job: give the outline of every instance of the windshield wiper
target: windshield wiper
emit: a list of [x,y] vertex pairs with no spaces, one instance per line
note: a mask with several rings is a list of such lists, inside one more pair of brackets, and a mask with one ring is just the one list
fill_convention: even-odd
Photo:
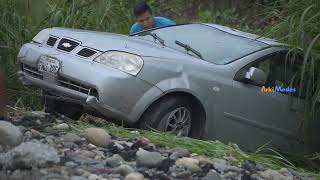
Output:
[[175,43],[180,46],[184,48],[185,48],[185,49],[187,52],[190,51],[192,52],[196,55],[201,59],[203,59],[203,58],[200,52],[192,48],[188,45],[181,42],[177,40],[175,40]]
[[164,40],[158,36],[157,35],[156,33],[152,33],[150,32],[145,35],[149,35],[153,37],[155,42],[156,42],[157,39],[161,45],[164,46],[165,46]]

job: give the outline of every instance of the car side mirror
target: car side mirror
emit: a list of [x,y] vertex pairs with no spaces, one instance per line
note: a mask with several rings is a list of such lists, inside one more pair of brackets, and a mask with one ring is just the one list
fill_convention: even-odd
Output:
[[258,68],[254,67],[250,67],[250,68],[246,73],[244,78],[247,82],[249,80],[250,82],[255,84],[258,85],[264,85],[266,82],[266,75],[264,71]]

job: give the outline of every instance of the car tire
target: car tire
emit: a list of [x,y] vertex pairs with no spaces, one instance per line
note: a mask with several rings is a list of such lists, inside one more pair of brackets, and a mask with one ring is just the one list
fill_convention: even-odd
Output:
[[[150,130],[154,129],[162,132],[167,131],[172,132],[177,135],[184,136],[189,136],[195,138],[201,138],[201,133],[192,133],[192,125],[192,121],[195,117],[196,112],[193,112],[193,108],[190,102],[186,97],[171,97],[163,98],[154,104],[145,112],[141,118],[140,123],[140,128],[146,130]],[[180,119],[178,117],[180,112],[186,112],[186,116],[190,115],[190,121],[188,120],[182,126],[185,126],[185,129],[188,129],[188,133],[184,132],[184,130],[180,131],[181,130],[181,124],[176,124],[176,126],[171,126],[175,123],[175,118],[172,118],[174,113],[176,115],[176,119]],[[172,131],[176,127],[178,131]],[[201,131],[199,128],[197,131]],[[182,117],[184,116],[179,116]]]
[[55,114],[59,114],[64,115],[72,119],[77,120],[81,117],[82,113],[82,106],[78,104],[74,103],[67,102],[60,100],[55,99],[49,97],[55,96],[47,92],[43,92],[44,97],[43,98],[44,105],[45,109],[45,112]]

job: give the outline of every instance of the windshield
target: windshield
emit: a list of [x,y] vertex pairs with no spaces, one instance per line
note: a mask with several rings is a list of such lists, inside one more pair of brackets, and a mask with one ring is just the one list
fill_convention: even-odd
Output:
[[[174,42],[178,41],[188,45],[202,56],[204,60],[217,64],[226,64],[231,62],[239,58],[249,54],[263,48],[267,47],[267,45],[261,42],[231,34],[209,26],[201,24],[188,24],[186,25],[181,25],[151,30],[153,34],[154,33],[163,40],[164,44],[169,47],[182,52],[187,53],[196,57],[194,53],[188,51],[183,47]],[[154,38],[149,35],[151,31],[147,31],[134,35],[140,37],[149,41],[155,42]]]

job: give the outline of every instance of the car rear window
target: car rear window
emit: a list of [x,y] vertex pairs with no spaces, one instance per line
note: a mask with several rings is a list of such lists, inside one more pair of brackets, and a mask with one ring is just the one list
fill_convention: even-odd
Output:
[[[166,46],[182,52],[187,54],[187,51],[182,47],[177,45],[174,40],[177,40],[188,45],[195,50],[199,52],[202,56],[204,60],[211,62],[215,64],[227,64],[249,54],[264,48],[268,47],[268,45],[262,42],[255,40],[235,35],[203,24],[189,24],[185,25],[172,26],[158,29],[144,32],[136,35],[148,40],[154,41],[153,37],[149,36],[148,32],[156,33],[156,35],[163,39]],[[194,55],[196,58],[197,56],[190,51],[189,50],[189,54]]]

